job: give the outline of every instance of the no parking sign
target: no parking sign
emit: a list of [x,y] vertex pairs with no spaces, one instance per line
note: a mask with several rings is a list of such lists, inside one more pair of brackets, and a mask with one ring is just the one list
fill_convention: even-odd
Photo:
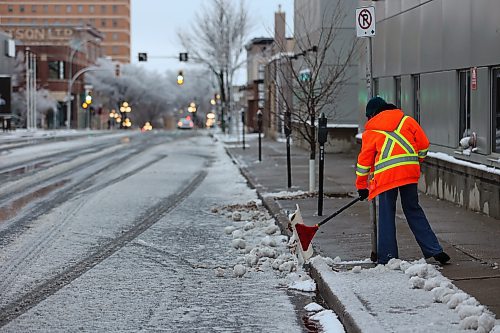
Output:
[[375,8],[372,6],[368,7],[362,7],[356,9],[356,25],[357,37],[371,37],[375,35]]

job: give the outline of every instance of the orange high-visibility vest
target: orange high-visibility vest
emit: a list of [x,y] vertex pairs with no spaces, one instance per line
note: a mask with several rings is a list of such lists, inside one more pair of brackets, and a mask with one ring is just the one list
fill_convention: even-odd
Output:
[[[369,199],[373,198],[379,194],[390,189],[412,183],[417,183],[420,176],[420,162],[426,157],[429,145],[429,141],[420,125],[411,116],[405,116],[401,110],[395,109],[381,112],[366,122],[365,131],[362,136],[362,146],[358,158],[356,168],[356,189],[369,188]],[[372,177],[368,186],[369,175]]]

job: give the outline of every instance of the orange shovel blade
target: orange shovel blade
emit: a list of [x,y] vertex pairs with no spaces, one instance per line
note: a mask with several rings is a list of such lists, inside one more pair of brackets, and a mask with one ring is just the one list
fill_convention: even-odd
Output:
[[297,223],[295,226],[296,231],[303,250],[306,252],[315,234],[319,228],[318,225],[310,226],[309,226]]

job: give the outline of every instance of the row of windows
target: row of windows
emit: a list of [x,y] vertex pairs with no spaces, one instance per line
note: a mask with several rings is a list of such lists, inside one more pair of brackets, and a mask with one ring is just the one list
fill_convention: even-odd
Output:
[[[472,135],[470,126],[471,122],[471,92],[472,88],[471,71],[470,69],[458,71],[459,89],[459,136],[458,141],[462,138]],[[492,151],[496,153],[500,153],[500,68],[493,68],[491,73],[492,75],[491,91],[492,101]],[[413,102],[413,117],[420,123],[420,76],[415,74],[412,78]],[[395,89],[395,105],[401,107],[401,77],[394,77]],[[378,79],[374,79],[374,88],[375,94],[379,94]]]
[[[7,24],[12,23],[14,24],[19,23],[42,24],[46,25],[51,24],[59,24],[63,23],[70,24],[75,23],[75,19],[67,19],[63,22],[59,20],[37,19],[24,19],[22,18],[18,19],[14,19],[4,18],[2,21]],[[98,21],[101,27],[108,27],[119,28],[119,21],[115,19],[108,20],[106,19],[99,19]],[[78,20],[79,24],[84,25],[82,24],[88,23],[95,27],[99,27],[95,24],[97,23],[95,19],[91,18],[87,20],[82,19]]]
[[[73,13],[73,9],[78,13],[96,13],[96,5],[83,5],[52,5],[53,12],[58,13],[62,13],[63,9],[67,13]],[[24,5],[20,5],[16,6],[12,5],[8,5],[7,8],[8,13],[25,13],[30,9],[32,13],[37,13],[40,9],[43,14],[49,13],[49,5],[30,5],[32,6]],[[100,14],[104,14],[108,13],[108,5],[100,5]],[[114,15],[118,13],[118,5],[111,5],[111,11]],[[85,7],[88,9],[85,12]]]

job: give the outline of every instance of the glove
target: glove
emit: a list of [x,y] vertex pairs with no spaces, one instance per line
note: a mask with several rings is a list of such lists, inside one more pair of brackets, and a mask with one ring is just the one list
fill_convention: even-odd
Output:
[[368,198],[369,194],[369,190],[367,189],[358,189],[358,192],[360,200],[363,201]]

